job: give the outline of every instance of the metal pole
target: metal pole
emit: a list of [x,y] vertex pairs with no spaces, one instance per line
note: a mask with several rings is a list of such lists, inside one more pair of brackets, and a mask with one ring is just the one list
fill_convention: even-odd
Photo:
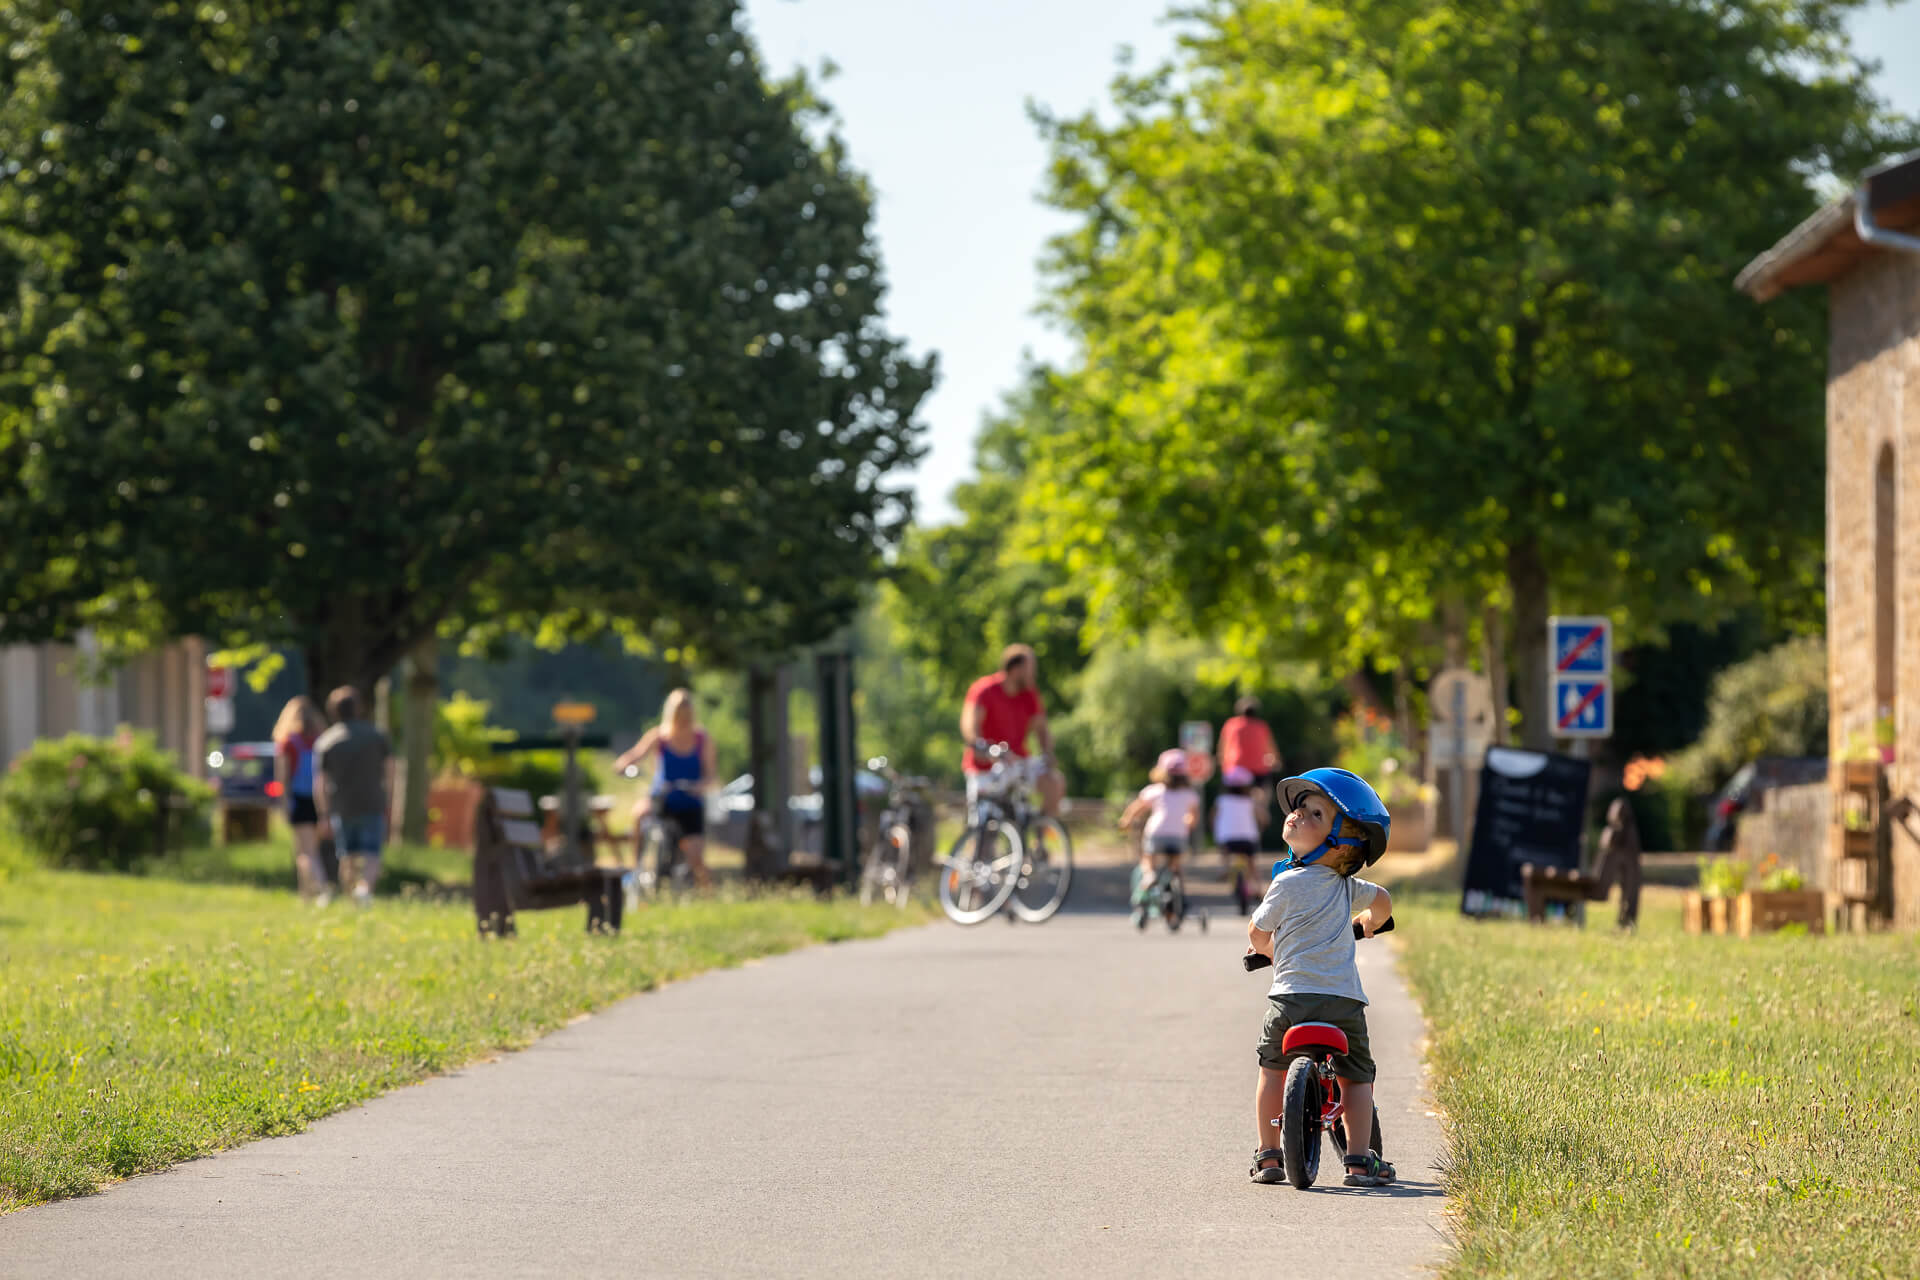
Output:
[[1452,715],[1452,768],[1450,805],[1457,850],[1464,850],[1466,839],[1466,824],[1465,803],[1467,762],[1465,756],[1466,680],[1458,678],[1453,680]]
[[579,778],[576,759],[581,733],[578,724],[569,724],[564,727],[563,736],[565,743],[565,773],[562,798],[563,848],[565,859],[570,863],[577,861],[580,851],[578,846],[579,812]]

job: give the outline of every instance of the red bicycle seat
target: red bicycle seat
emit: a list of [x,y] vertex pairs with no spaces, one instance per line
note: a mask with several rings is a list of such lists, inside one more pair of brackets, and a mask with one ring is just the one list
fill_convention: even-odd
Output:
[[1304,1022],[1290,1027],[1284,1034],[1282,1048],[1284,1054],[1308,1053],[1318,1048],[1339,1057],[1347,1054],[1349,1047],[1348,1038],[1342,1030],[1331,1024],[1320,1022]]

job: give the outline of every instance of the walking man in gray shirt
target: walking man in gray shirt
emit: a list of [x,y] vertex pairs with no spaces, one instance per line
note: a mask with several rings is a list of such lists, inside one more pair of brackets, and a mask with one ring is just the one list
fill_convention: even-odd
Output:
[[390,805],[391,753],[387,736],[362,717],[360,697],[351,686],[334,689],[326,704],[333,725],[323,732],[313,747],[316,809],[320,821],[331,826],[343,868],[347,868],[355,904],[367,907],[378,879]]

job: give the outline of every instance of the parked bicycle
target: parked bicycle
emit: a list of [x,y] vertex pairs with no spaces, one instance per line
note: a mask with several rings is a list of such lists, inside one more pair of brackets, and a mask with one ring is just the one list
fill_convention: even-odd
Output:
[[[1289,1057],[1281,1118],[1270,1122],[1281,1130],[1279,1148],[1287,1179],[1296,1189],[1309,1189],[1317,1178],[1322,1134],[1330,1132],[1339,1154],[1344,1157],[1347,1150],[1344,1103],[1332,1059],[1349,1051],[1347,1034],[1329,1023],[1305,1022],[1290,1027],[1282,1038],[1282,1051]],[[1385,1155],[1377,1105],[1372,1114],[1372,1138],[1368,1146],[1376,1157]],[[1271,966],[1272,958],[1251,951],[1243,957],[1243,967],[1250,972]],[[1391,916],[1375,930],[1375,935],[1393,930],[1394,922]],[[1363,928],[1356,922],[1353,929],[1356,940],[1366,937]]]
[[1063,822],[1034,808],[1030,798],[1041,762],[1016,756],[1006,744],[975,743],[975,750],[990,760],[989,770],[978,778],[967,827],[941,864],[938,895],[944,912],[958,924],[977,924],[1006,909],[1010,920],[1037,924],[1051,918],[1065,902],[1072,876],[1072,841]]
[[865,855],[861,880],[861,903],[869,905],[878,900],[904,909],[910,899],[912,886],[911,863],[919,815],[931,812],[925,800],[931,782],[923,777],[904,777],[892,769],[886,757],[877,757],[868,761],[869,770],[885,778],[890,786],[886,807],[879,813],[874,838]]

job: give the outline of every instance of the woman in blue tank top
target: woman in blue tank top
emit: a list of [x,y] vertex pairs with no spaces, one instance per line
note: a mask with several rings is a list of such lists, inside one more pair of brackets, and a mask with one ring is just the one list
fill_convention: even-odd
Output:
[[703,860],[705,794],[712,786],[716,770],[712,740],[696,722],[691,692],[681,687],[672,691],[664,703],[660,726],[647,730],[636,744],[613,762],[617,773],[656,754],[659,758],[649,798],[634,808],[635,865],[639,865],[644,841],[644,814],[649,811],[670,816],[681,832],[680,848],[697,885],[709,883],[709,874]]

